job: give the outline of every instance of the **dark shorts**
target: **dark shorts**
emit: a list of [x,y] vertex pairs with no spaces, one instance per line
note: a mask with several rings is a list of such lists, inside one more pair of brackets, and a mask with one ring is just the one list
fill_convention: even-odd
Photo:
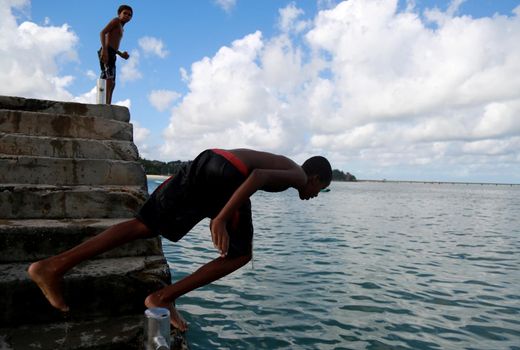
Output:
[[116,65],[115,67],[116,59],[116,55],[117,51],[113,49],[110,45],[107,49],[109,58],[108,57],[108,62],[106,65],[101,59],[101,47],[98,51],[98,56],[100,64],[101,73],[100,78],[103,79],[107,79],[114,80],[115,82],[116,74]]
[[[247,173],[244,173],[244,165],[229,152],[218,150],[205,150],[194,161],[186,165],[174,176],[168,179],[154,191],[139,211],[136,217],[155,233],[175,242],[179,240],[204,218],[214,218],[224,206],[235,191],[247,179]],[[228,223],[227,228],[230,239],[228,256],[233,257],[251,254],[252,246],[253,230],[250,200],[239,209]]]

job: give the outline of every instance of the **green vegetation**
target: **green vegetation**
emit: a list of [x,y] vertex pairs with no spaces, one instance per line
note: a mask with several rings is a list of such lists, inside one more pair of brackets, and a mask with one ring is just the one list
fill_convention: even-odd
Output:
[[357,181],[356,177],[348,172],[347,173],[343,173],[342,171],[335,169],[334,169],[332,173],[332,181]]
[[[139,162],[140,162],[144,169],[146,174],[153,175],[171,175],[176,173],[181,166],[188,162],[176,160],[178,161],[165,162],[154,160],[150,160],[139,158]],[[346,173],[336,169],[334,169],[332,175],[332,181],[356,181],[356,177],[348,172]]]
[[176,173],[181,166],[188,162],[178,161],[165,162],[154,160],[150,160],[139,158],[139,162],[140,162],[144,169],[146,174],[151,175],[172,175]]

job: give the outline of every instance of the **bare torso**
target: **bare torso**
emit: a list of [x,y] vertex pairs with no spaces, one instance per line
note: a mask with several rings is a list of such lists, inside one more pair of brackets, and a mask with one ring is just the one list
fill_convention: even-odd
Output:
[[123,35],[123,27],[121,21],[116,17],[106,26],[109,30],[105,35],[105,40],[106,46],[112,47],[115,51],[119,50],[120,43]]
[[[270,153],[247,149],[233,149],[229,151],[239,158],[247,167],[250,172],[256,169],[277,170],[287,171],[288,170],[295,173],[299,177],[307,178],[302,168],[292,160],[284,156]],[[291,185],[283,184],[272,184],[263,187],[262,190],[272,192],[277,192],[286,190]]]

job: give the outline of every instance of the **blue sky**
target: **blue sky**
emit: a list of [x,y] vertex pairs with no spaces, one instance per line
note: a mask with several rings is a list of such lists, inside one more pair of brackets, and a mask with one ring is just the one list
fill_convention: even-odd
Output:
[[[132,55],[128,61],[117,60],[118,77],[113,102],[130,107],[135,139],[143,158],[165,160],[190,159],[207,147],[249,147],[284,154],[299,162],[314,154],[326,155],[336,168],[353,173],[360,178],[499,182],[520,183],[520,0],[351,0],[347,1],[201,0],[197,1],[127,1],[134,8],[134,18],[126,25],[121,47]],[[99,69],[96,52],[99,47],[99,32],[115,14],[120,1],[102,0],[82,1],[0,0],[0,94],[94,103],[94,88]]]

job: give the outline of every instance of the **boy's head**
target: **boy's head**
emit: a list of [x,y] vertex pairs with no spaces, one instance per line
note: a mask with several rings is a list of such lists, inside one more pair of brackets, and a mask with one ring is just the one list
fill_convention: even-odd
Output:
[[302,168],[306,174],[308,179],[305,187],[299,190],[299,194],[301,199],[309,199],[315,197],[319,192],[321,190],[329,186],[332,178],[332,170],[331,166],[329,162],[325,157],[319,156],[315,156],[310,158],[303,163]]
[[127,5],[120,5],[117,12],[118,14],[118,16],[124,23],[129,22],[133,15],[133,8]]
[[117,13],[118,15],[125,10],[128,10],[132,15],[133,13],[133,8],[128,5],[122,4],[124,5],[119,6]]

